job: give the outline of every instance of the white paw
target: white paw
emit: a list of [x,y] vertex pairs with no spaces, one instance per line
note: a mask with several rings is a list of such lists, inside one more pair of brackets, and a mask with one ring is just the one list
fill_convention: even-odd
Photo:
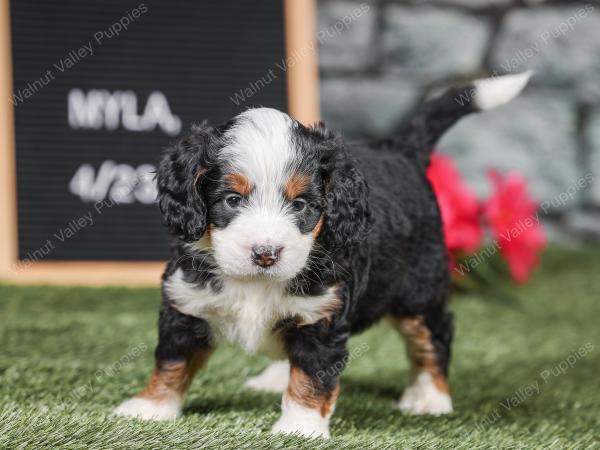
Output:
[[325,417],[321,416],[320,412],[315,409],[308,408],[291,400],[286,400],[284,396],[282,403],[282,415],[279,419],[273,426],[271,432],[275,434],[287,434],[300,436],[310,438],[319,438],[328,439],[331,437],[329,429],[329,419],[331,414]]
[[174,420],[181,416],[181,401],[177,399],[173,399],[162,401],[157,401],[136,397],[125,401],[118,406],[113,411],[114,415],[137,418],[144,420]]
[[290,366],[288,360],[271,362],[267,368],[257,376],[251,377],[246,380],[245,386],[250,389],[260,391],[275,392],[280,393],[286,390],[289,382]]
[[425,414],[436,415],[450,414],[453,410],[451,398],[447,393],[442,392],[436,387],[430,374],[424,372],[419,374],[412,384],[406,388],[398,404],[398,408],[406,414],[413,415],[421,415]]
[[307,423],[290,423],[282,417],[273,426],[271,432],[274,434],[280,434],[295,435],[310,438],[317,438],[330,439],[331,436],[329,431],[329,427],[314,423],[311,424]]

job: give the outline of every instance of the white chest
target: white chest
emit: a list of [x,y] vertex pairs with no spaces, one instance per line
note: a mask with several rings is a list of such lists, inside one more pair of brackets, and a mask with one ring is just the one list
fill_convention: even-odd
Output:
[[177,271],[165,281],[165,291],[175,307],[184,314],[202,318],[210,324],[216,343],[225,341],[239,344],[250,353],[261,351],[273,357],[281,357],[283,349],[279,340],[273,330],[278,321],[288,318],[297,318],[306,324],[314,323],[326,316],[338,301],[333,288],[320,296],[304,297],[288,295],[283,284],[258,281],[251,282],[228,279],[223,280],[223,287],[219,292],[215,292],[209,287],[200,288],[184,280],[181,270]]

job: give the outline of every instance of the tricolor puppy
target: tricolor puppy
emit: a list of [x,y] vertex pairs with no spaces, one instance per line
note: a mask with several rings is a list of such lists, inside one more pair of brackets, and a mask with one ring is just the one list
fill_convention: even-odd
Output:
[[281,416],[272,428],[272,432],[330,437],[329,423],[339,392],[340,371],[347,359],[347,338],[387,316],[406,340],[411,367],[408,385],[397,406],[407,414],[444,414],[452,411],[447,378],[454,321],[446,306],[450,292],[448,265],[438,204],[425,175],[431,151],[439,137],[460,118],[471,112],[493,108],[515,97],[527,83],[529,73],[476,81],[470,86],[452,89],[440,97],[425,103],[408,123],[388,140],[352,146],[322,126],[306,127],[284,113],[264,108],[248,110],[222,126],[199,125],[166,151],[158,171],[159,207],[172,234],[172,258],[164,274],[155,368],[146,389],[114,410],[120,415],[159,420],[174,419],[181,415],[185,394],[193,378],[221,342],[236,342],[249,352],[263,352],[275,361],[261,374],[247,381],[248,388],[283,392]]

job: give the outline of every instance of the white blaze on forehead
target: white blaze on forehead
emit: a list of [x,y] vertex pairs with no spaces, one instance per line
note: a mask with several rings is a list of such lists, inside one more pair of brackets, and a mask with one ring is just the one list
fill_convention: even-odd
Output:
[[221,154],[224,163],[234,171],[245,175],[251,182],[254,188],[255,201],[263,206],[278,200],[281,196],[281,189],[285,184],[291,173],[297,153],[292,142],[292,132],[295,122],[286,114],[271,108],[258,108],[249,110],[237,116],[234,125],[226,133],[228,144],[222,149]]

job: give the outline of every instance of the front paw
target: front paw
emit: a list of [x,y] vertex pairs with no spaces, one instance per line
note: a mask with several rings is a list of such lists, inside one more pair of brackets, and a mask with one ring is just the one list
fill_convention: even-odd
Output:
[[314,438],[318,437],[326,439],[330,439],[329,422],[331,411],[324,417],[318,409],[313,409],[289,399],[284,395],[282,402],[282,414],[278,421],[273,426],[271,431],[275,434],[279,433]]
[[295,435],[310,438],[317,438],[330,439],[331,435],[329,429],[328,424],[319,423],[311,421],[292,421],[288,418],[282,417],[273,425],[271,432],[274,434],[278,434]]
[[131,417],[146,420],[164,421],[177,419],[181,414],[181,402],[175,399],[171,399],[160,401],[147,399],[138,397],[133,398],[125,401],[115,408],[112,412],[116,415],[126,417]]

